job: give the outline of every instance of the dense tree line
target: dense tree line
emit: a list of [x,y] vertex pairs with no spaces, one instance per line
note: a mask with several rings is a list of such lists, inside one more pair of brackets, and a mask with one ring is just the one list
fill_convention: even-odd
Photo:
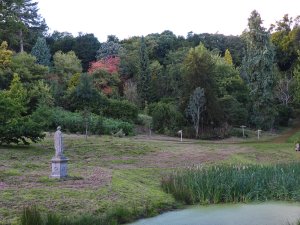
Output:
[[[92,115],[96,115],[124,120],[130,123],[143,123],[143,118],[153,117],[152,128],[159,132],[174,135],[179,130],[184,130],[184,134],[191,137],[224,137],[230,134],[231,127],[245,125],[257,129],[271,129],[288,124],[289,119],[296,115],[300,100],[300,32],[299,17],[294,19],[286,15],[267,29],[262,26],[262,19],[257,11],[253,11],[248,20],[248,28],[239,36],[227,36],[220,34],[196,34],[189,32],[186,37],[176,35],[171,31],[149,34],[143,37],[133,37],[122,40],[113,35],[109,35],[106,42],[100,43],[94,35],[79,33],[77,37],[67,32],[54,32],[48,35],[46,22],[38,13],[37,3],[30,0],[11,0],[0,3],[0,75],[1,127],[1,143],[6,143],[22,141],[26,143],[28,138],[34,141],[41,138],[41,116],[48,113],[40,113],[57,107],[70,112],[79,113],[88,120]],[[31,136],[30,132],[23,136],[11,137],[11,133],[17,133],[14,129],[22,126],[34,131]],[[10,133],[4,133],[11,128]]]

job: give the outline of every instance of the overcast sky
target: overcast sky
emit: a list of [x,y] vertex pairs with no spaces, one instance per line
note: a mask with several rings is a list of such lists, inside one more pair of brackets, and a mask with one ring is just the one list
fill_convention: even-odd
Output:
[[189,31],[196,33],[218,33],[228,35],[240,35],[247,26],[247,20],[254,9],[258,11],[264,21],[264,26],[268,29],[270,24],[281,19],[285,13],[294,18],[300,14],[300,0],[37,0],[40,14],[45,18],[51,33],[55,30],[62,32],[65,31],[72,33],[75,37],[79,32],[88,33],[92,33],[102,42],[106,41],[108,35],[115,35],[120,39],[136,36],[146,35],[152,33],[160,33],[165,30],[169,30],[178,35],[186,36]]

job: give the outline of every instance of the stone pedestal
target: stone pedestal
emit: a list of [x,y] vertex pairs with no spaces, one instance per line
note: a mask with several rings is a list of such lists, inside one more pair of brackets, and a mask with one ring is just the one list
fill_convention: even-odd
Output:
[[67,176],[67,163],[69,159],[63,156],[58,156],[60,157],[53,157],[51,161],[52,165],[52,170],[51,177],[54,178],[63,178]]

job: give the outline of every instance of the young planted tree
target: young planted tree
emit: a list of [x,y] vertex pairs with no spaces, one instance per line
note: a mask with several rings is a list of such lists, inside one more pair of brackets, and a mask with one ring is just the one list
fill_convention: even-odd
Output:
[[251,123],[258,128],[265,129],[269,129],[273,127],[276,114],[276,107],[274,103],[274,89],[276,82],[274,71],[274,50],[270,40],[270,34],[262,26],[262,19],[257,11],[253,11],[248,21],[249,31],[245,33],[246,49],[246,54],[243,61],[243,71],[247,81],[250,90],[251,112]]
[[31,54],[36,57],[36,62],[39,64],[46,66],[50,66],[50,61],[51,57],[50,50],[48,47],[44,38],[38,38],[36,43],[32,49]]
[[205,105],[206,101],[205,97],[204,90],[203,88],[197,87],[194,91],[192,95],[190,97],[189,103],[187,108],[186,111],[187,116],[191,118],[195,131],[195,135],[197,139],[199,135],[199,128],[201,120],[201,116],[202,114],[205,110]]

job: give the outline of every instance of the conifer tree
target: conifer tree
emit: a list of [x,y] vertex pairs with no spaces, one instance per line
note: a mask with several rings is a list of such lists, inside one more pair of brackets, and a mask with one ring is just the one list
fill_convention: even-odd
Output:
[[250,90],[251,110],[251,121],[257,128],[266,129],[272,128],[276,114],[273,91],[275,86],[274,65],[274,50],[270,40],[270,33],[265,30],[261,25],[262,23],[262,19],[257,11],[253,11],[248,21],[249,31],[245,33],[246,49],[246,53],[243,62],[243,71]]
[[38,14],[38,3],[31,0],[11,0],[7,1],[0,1],[0,40],[9,40],[9,44],[16,50],[18,44],[20,52],[32,47],[32,43],[31,42],[37,38],[37,35],[40,36],[47,30],[47,26],[44,19]]
[[145,101],[149,102],[150,98],[150,92],[149,94],[150,88],[150,83],[151,79],[150,75],[149,62],[148,53],[145,42],[144,37],[141,38],[140,57],[139,59],[140,63],[140,69],[138,87],[138,91],[142,101],[142,103],[143,105]]
[[50,50],[48,47],[44,38],[38,38],[36,43],[32,49],[31,54],[36,57],[37,61],[37,63],[46,66],[50,66],[50,59],[51,57]]

